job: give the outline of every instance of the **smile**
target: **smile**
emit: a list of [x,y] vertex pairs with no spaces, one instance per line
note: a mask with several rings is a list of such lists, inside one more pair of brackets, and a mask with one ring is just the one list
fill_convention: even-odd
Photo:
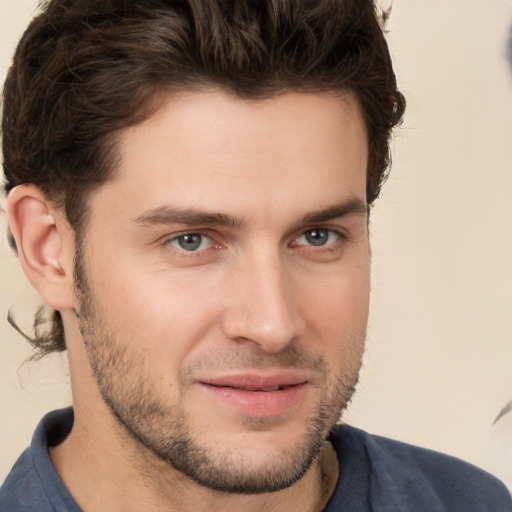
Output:
[[295,374],[276,374],[268,376],[246,375],[229,376],[211,379],[200,382],[201,388],[208,393],[210,398],[214,397],[214,403],[231,409],[241,414],[256,417],[272,416],[285,413],[297,407],[302,400],[309,386],[308,379],[301,375]]

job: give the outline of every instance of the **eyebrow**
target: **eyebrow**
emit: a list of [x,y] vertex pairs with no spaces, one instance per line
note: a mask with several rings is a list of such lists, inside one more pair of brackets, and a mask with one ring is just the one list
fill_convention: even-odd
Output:
[[[241,218],[222,213],[212,213],[206,212],[193,208],[177,208],[165,205],[146,211],[134,219],[135,223],[143,225],[156,225],[179,224],[194,226],[220,226],[238,229],[243,228],[247,224],[245,220]],[[306,214],[298,224],[307,224],[320,223],[353,214],[365,215],[368,211],[368,205],[360,199],[356,198],[351,198],[338,204],[326,207]]]
[[302,219],[302,224],[309,224],[325,222],[353,214],[365,215],[369,212],[369,207],[366,202],[358,198],[351,198],[341,203],[306,214]]
[[176,208],[168,206],[161,206],[143,213],[134,219],[136,223],[144,225],[155,225],[178,224],[191,225],[214,226],[221,226],[233,228],[241,228],[246,224],[241,218],[237,218],[223,213],[210,213],[192,208]]

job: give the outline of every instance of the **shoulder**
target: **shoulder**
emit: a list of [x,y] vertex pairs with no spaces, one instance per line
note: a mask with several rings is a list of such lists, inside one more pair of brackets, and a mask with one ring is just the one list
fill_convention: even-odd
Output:
[[31,511],[36,509],[41,512],[54,511],[45,493],[40,480],[35,469],[33,459],[28,448],[19,458],[0,489],[0,510],[19,512]]
[[[331,440],[337,452],[340,463],[340,484],[352,486],[352,495],[354,486],[359,487],[359,492],[368,494],[378,505],[378,510],[394,512],[403,511],[428,512],[511,512],[512,504],[509,492],[499,480],[486,472],[457,458],[383,437],[371,435],[363,431],[346,425],[335,427]],[[352,480],[354,473],[358,475],[359,483]]]
[[20,456],[0,489],[0,511],[19,512],[52,512],[58,510],[80,511],[57,474],[49,456],[48,447],[62,440],[70,430],[73,420],[73,410],[69,408],[49,413],[39,424],[34,434],[30,447]]

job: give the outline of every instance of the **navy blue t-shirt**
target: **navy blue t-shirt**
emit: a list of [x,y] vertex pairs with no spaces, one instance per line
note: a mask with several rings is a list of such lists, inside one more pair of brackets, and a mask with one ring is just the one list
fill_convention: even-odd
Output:
[[[343,425],[336,427],[331,434],[330,439],[337,453],[340,466],[340,476],[335,491],[323,512],[512,512],[512,505],[510,495],[502,483],[494,477],[475,467],[452,457],[377,436],[373,436],[349,426]],[[55,445],[62,441],[73,427],[73,410],[69,408],[50,413],[41,422],[35,431],[31,445],[19,458],[0,490],[0,512],[82,512],[55,471],[48,453],[48,446]]]

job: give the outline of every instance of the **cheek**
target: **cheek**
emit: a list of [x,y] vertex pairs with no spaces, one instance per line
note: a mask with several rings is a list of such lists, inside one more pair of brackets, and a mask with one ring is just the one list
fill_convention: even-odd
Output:
[[[91,284],[109,327],[127,344],[137,343],[158,364],[167,369],[180,367],[188,357],[194,354],[196,348],[200,351],[205,342],[218,340],[221,335],[221,320],[227,300],[233,291],[227,284],[233,285],[228,267],[212,267],[181,269],[152,268],[132,255],[114,254],[110,254],[91,270]],[[298,271],[291,263],[287,273],[289,277],[295,311],[306,327],[305,344],[315,339],[325,354],[364,339],[368,313],[369,291],[369,265],[363,248],[354,252],[354,256],[337,265],[319,266],[307,272]]]
[[219,314],[219,299],[210,291],[215,289],[214,283],[203,275],[191,280],[190,275],[174,274],[164,271],[158,272],[138,271],[122,264],[122,260],[118,260],[113,272],[99,271],[95,278],[94,292],[102,310],[107,316],[106,320],[125,344],[137,344],[154,360],[154,364],[168,368],[178,368],[183,360],[206,335],[212,329]]
[[368,318],[370,282],[368,265],[363,265],[331,273],[326,279],[312,280],[309,284],[301,293],[304,298],[302,309],[307,317],[307,323],[318,333],[318,338],[334,350],[346,346],[364,342]]

